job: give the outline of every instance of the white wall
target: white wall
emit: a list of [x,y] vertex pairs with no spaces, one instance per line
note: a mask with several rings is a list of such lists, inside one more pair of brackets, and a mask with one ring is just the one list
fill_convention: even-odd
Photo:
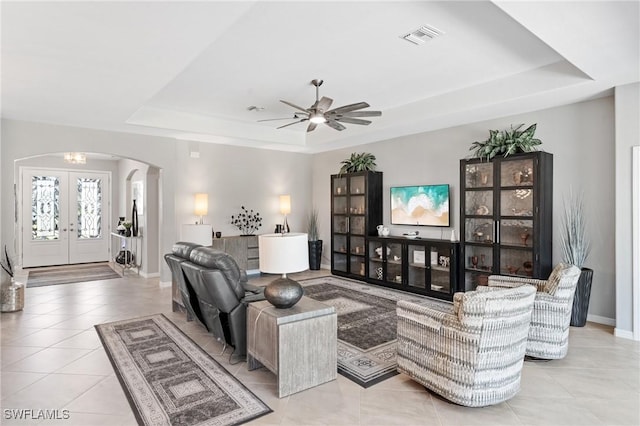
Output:
[[282,217],[279,212],[279,194],[291,194],[292,210],[288,220],[292,232],[306,232],[306,218],[311,199],[310,155],[201,143],[198,146],[199,158],[190,158],[189,144],[180,145],[175,158],[178,172],[176,176],[177,186],[183,189],[176,196],[176,226],[178,230],[182,224],[194,224],[199,218],[194,213],[194,197],[196,193],[208,193],[208,214],[203,218],[204,224],[211,224],[214,232],[221,231],[223,236],[239,235],[240,231],[231,224],[231,216],[239,213],[241,206],[258,211],[263,218],[263,225],[257,233],[273,233],[276,223],[282,223]]
[[[542,149],[554,155],[554,175],[553,196],[554,224],[553,263],[562,260],[558,235],[563,200],[571,188],[585,191],[585,203],[587,208],[588,232],[594,244],[586,265],[595,271],[589,311],[592,320],[613,324],[615,316],[615,260],[613,236],[615,232],[614,209],[614,118],[613,97],[606,97],[587,102],[415,135],[314,155],[313,166],[314,203],[319,207],[321,219],[321,237],[327,244],[323,261],[327,264],[330,247],[330,174],[338,173],[340,161],[348,157],[351,152],[371,152],[376,156],[378,169],[384,173],[383,208],[385,224],[389,224],[389,187],[398,185],[447,183],[451,185],[453,227],[459,236],[459,174],[460,160],[470,155],[468,149],[473,141],[487,139],[489,129],[507,129],[512,125],[538,123],[536,135],[543,141]],[[450,231],[439,228],[419,227],[420,234],[430,238],[449,238]],[[416,227],[392,226],[392,234],[399,235]]]
[[[71,151],[106,153],[143,162],[156,167],[161,177],[159,185],[161,189],[158,201],[161,205],[159,230],[161,230],[158,259],[161,270],[161,282],[170,282],[171,274],[161,255],[170,251],[179,234],[179,226],[183,223],[193,223],[193,193],[209,192],[210,210],[206,220],[225,235],[236,235],[240,232],[230,225],[230,216],[238,212],[241,205],[258,210],[265,218],[261,233],[270,232],[281,219],[278,210],[278,194],[291,193],[293,207],[290,219],[292,230],[304,230],[308,208],[311,200],[310,155],[262,150],[222,145],[200,144],[200,159],[192,159],[189,155],[189,142],[158,137],[69,127],[2,119],[0,187],[2,220],[0,234],[9,247],[13,247],[14,236],[13,221],[13,164],[15,160],[43,154]],[[119,212],[130,216],[130,207]]]
[[[615,88],[615,109],[616,113],[615,128],[615,176],[616,186],[615,209],[615,267],[617,280],[615,289],[616,311],[616,334],[628,338],[633,338],[633,298],[639,298],[640,287],[633,289],[632,265],[633,261],[632,256],[633,251],[632,238],[632,147],[640,145],[640,82]],[[637,336],[640,330],[635,330]]]

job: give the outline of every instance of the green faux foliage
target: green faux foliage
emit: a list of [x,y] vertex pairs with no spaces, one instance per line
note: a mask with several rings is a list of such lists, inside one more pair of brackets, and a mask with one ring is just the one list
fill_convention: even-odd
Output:
[[375,162],[376,158],[373,154],[369,153],[352,153],[349,159],[341,161],[342,166],[340,170],[339,174],[358,172],[365,171],[374,171],[376,167],[376,163]]
[[541,140],[534,137],[537,124],[533,124],[524,130],[519,130],[525,125],[521,123],[518,127],[507,130],[500,131],[496,130],[489,130],[490,135],[488,139],[484,141],[477,141],[472,143],[470,150],[475,152],[471,155],[475,158],[480,158],[488,160],[492,159],[497,155],[503,155],[504,157],[521,152],[531,152],[537,150],[536,146],[542,144]]

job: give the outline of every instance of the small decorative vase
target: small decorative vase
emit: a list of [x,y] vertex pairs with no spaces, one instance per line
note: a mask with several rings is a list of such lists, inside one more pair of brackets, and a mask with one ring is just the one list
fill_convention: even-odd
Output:
[[[131,231],[133,236],[138,236],[138,218],[136,201],[137,200],[133,199],[132,216],[132,224]],[[132,234],[128,235],[129,236]]]
[[127,237],[131,237],[132,235],[132,230],[130,226],[129,228],[125,228],[124,236],[125,235]]
[[278,309],[284,309],[289,308],[296,304],[301,298],[303,295],[303,288],[299,283],[286,277],[282,277],[277,279],[266,286],[264,293],[265,299]]

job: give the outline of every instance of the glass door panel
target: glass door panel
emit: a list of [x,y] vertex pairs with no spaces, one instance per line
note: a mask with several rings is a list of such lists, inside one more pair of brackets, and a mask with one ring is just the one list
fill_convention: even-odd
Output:
[[31,180],[31,240],[58,240],[60,236],[59,222],[60,218],[60,178],[56,176],[33,176]]
[[379,280],[384,280],[383,259],[383,245],[376,241],[369,241],[369,278]]
[[533,220],[517,220],[505,219],[500,221],[500,242],[502,245],[526,247],[532,248],[533,244]]
[[333,243],[334,251],[340,253],[346,253],[347,251],[347,240],[345,235],[334,235],[333,238]]
[[449,247],[431,246],[429,250],[430,254],[430,259],[437,260],[437,264],[431,264],[430,290],[432,291],[449,294],[451,285],[450,281],[451,277],[451,255]]
[[465,214],[470,215],[493,216],[493,191],[467,191],[465,195]]
[[465,220],[465,242],[485,243],[489,244],[493,243],[493,233],[494,221],[491,219],[483,219],[469,218]]
[[347,205],[347,201],[346,197],[342,196],[337,196],[333,198],[333,213],[336,214],[345,214],[348,212]]
[[530,187],[526,189],[506,190],[501,190],[501,197],[500,216],[533,216],[533,191]]
[[430,257],[428,250],[423,246],[409,244],[407,252],[408,260],[407,258],[408,268],[407,285],[410,287],[425,289],[427,284],[427,273],[429,265]]
[[358,194],[364,194],[365,192],[365,177],[363,176],[354,176],[350,178],[350,193],[351,195]]
[[479,246],[468,246],[466,252],[467,256],[465,260],[465,269],[479,272],[490,273],[492,272],[493,258],[493,249],[489,247]]
[[365,268],[364,257],[356,256],[351,256],[350,259],[350,266],[349,273],[361,276],[365,276]]
[[387,273],[386,277],[387,281],[399,284],[401,284],[403,280],[402,279],[402,245],[398,243],[391,243],[387,245],[387,254],[386,259]]
[[503,275],[531,276],[533,265],[533,250],[524,250],[501,248],[500,251],[500,274]]
[[470,164],[465,166],[465,188],[491,188],[493,185],[493,164],[489,163],[478,163],[474,164]]
[[77,178],[76,208],[77,214],[77,225],[76,234],[78,239],[94,239],[102,237],[102,180],[98,178]]
[[351,216],[350,221],[351,228],[350,230],[352,234],[361,235],[365,235],[365,220],[364,216]]
[[334,216],[333,221],[335,222],[333,223],[334,229],[334,233],[347,233],[348,231],[348,218],[345,216]]
[[346,177],[344,178],[339,178],[333,179],[333,184],[332,193],[335,195],[346,195],[347,191],[347,182]]
[[338,253],[334,253],[333,255],[334,261],[333,268],[338,271],[347,272],[347,256],[343,254]]
[[352,236],[350,238],[350,253],[353,255],[364,256],[365,252],[365,241],[364,237]]
[[533,186],[534,182],[534,175],[533,158],[528,159],[514,160],[502,160],[500,164],[500,186],[504,187],[515,186]]
[[353,195],[348,199],[350,200],[349,213],[352,214],[364,214],[365,212],[365,196],[363,195]]

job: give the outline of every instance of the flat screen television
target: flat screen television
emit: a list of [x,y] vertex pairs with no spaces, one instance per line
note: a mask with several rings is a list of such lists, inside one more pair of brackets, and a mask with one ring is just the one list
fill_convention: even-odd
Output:
[[398,225],[411,225],[445,227],[450,227],[449,207],[450,209],[449,184],[439,184],[437,185],[424,185],[412,186],[390,187],[391,224]]

